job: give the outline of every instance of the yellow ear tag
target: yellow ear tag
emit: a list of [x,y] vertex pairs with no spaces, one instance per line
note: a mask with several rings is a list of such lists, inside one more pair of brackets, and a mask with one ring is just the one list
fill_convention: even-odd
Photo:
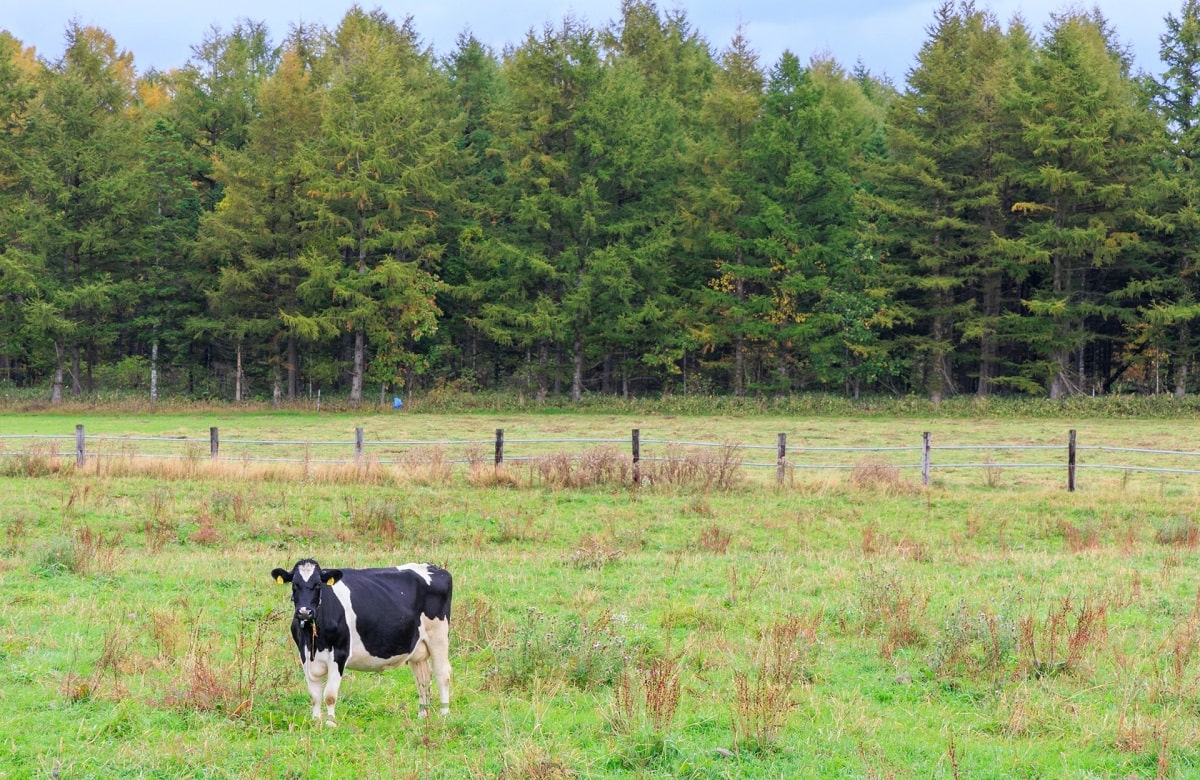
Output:
[[335,584],[335,579],[331,577],[327,581],[327,585],[332,586]]
[[278,584],[284,584],[284,580],[282,576],[278,576],[277,575],[276,580]]

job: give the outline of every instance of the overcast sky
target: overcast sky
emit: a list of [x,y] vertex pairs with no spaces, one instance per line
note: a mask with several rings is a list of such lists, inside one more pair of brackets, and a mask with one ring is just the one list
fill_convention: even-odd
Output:
[[[694,28],[718,50],[727,46],[740,21],[765,70],[787,49],[806,61],[813,55],[827,52],[849,69],[860,59],[872,73],[889,76],[900,86],[924,40],[939,0],[692,0],[659,0],[659,10],[683,8]],[[120,48],[132,52],[139,72],[182,66],[211,27],[228,30],[241,18],[265,22],[277,43],[293,24],[302,21],[334,28],[352,2],[336,0],[172,0],[0,0],[0,25],[50,61],[62,55],[65,28],[72,19],[108,30]],[[418,34],[441,55],[453,51],[458,35],[468,28],[478,39],[499,51],[505,44],[519,43],[530,28],[539,29],[572,13],[596,27],[605,26],[619,15],[620,0],[421,0],[370,2],[358,3],[366,9],[381,8],[398,22],[411,14]],[[1159,73],[1159,40],[1167,14],[1178,16],[1184,0],[1107,0],[1073,3],[1056,0],[977,0],[977,6],[990,8],[1004,24],[1017,12],[1039,33],[1053,13],[1070,7],[1099,8],[1135,54],[1136,68]]]

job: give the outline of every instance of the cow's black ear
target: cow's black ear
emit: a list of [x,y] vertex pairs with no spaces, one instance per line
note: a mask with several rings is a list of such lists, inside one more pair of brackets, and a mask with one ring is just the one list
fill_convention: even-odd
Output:
[[271,575],[278,584],[284,584],[291,581],[292,577],[291,572],[280,568],[276,568],[272,570]]
[[343,575],[342,571],[339,569],[324,569],[321,575],[323,581],[328,585],[332,585],[341,580]]

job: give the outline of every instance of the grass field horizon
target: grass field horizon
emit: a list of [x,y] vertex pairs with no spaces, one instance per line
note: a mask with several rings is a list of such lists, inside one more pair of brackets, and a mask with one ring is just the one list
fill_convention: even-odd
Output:
[[[637,489],[609,471],[572,488],[527,464],[506,479],[393,467],[364,478],[308,479],[225,470],[41,469],[37,460],[0,458],[0,579],[13,599],[0,624],[5,712],[0,718],[0,776],[39,777],[788,778],[1190,777],[1200,770],[1200,596],[1197,589],[1199,479],[1185,474],[1087,472],[1075,494],[1064,490],[1062,474],[980,469],[950,474],[922,489],[916,474],[872,462],[834,473],[797,471],[784,483],[738,479],[718,487],[677,472]],[[473,413],[142,412],[71,409],[63,413],[0,412],[0,434],[67,435],[84,423],[90,435],[204,437],[212,425],[225,437],[350,438],[356,426],[377,440],[488,438],[497,427],[513,438],[626,438],[633,427],[652,438],[770,444],[781,431],[793,442],[883,445],[933,432],[936,441],[1064,444],[1071,428],[1085,441],[1188,451],[1200,449],[1192,418],[987,417]],[[450,716],[418,721],[411,673],[351,674],[343,684],[337,729],[314,725],[287,631],[287,594],[267,574],[310,554],[327,566],[370,566],[429,559],[456,575],[450,651],[456,674]]]

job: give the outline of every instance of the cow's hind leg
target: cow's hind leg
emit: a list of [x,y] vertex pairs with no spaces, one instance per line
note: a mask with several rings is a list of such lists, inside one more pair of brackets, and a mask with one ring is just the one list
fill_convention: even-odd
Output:
[[408,662],[414,674],[418,695],[419,717],[423,718],[427,716],[429,706],[431,682],[431,670],[428,653],[424,643],[419,642]]
[[425,641],[429,648],[430,656],[440,695],[440,712],[444,715],[449,713],[451,667],[449,659],[449,621],[445,619],[438,619],[422,618],[426,634]]

